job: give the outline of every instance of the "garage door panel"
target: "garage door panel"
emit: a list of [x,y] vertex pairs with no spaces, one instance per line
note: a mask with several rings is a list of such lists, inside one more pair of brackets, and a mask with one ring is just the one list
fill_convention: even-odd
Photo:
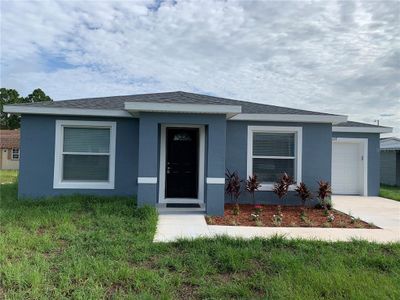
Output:
[[360,180],[362,177],[360,147],[359,143],[333,142],[332,155],[332,190],[334,194],[358,194],[361,192],[360,185]]

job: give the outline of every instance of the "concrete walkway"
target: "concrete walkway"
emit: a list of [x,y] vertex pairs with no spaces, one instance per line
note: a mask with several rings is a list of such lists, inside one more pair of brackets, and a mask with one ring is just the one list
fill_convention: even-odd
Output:
[[178,214],[160,214],[158,220],[156,233],[154,238],[154,242],[167,242],[174,241],[180,238],[187,238],[210,237],[210,233],[205,218],[203,214]]
[[334,196],[333,201],[335,209],[343,211],[345,213],[350,213],[355,217],[360,217],[363,221],[372,222],[383,229],[354,229],[332,228],[287,227],[259,227],[207,225],[203,215],[195,214],[170,214],[160,214],[154,242],[170,242],[182,238],[214,237],[224,235],[236,238],[246,238],[263,237],[267,238],[276,235],[283,235],[288,238],[299,238],[315,240],[334,241],[349,241],[354,238],[359,239],[382,243],[395,242],[400,242],[400,202],[389,200],[384,198],[376,197],[342,196]]
[[348,214],[350,214],[367,222],[372,222],[377,226],[386,229],[400,230],[400,202],[380,197],[345,196],[333,196],[333,200],[334,208]]

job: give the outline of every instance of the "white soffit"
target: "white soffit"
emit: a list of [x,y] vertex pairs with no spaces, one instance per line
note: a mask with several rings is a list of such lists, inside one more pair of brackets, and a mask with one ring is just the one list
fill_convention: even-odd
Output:
[[4,112],[10,113],[21,114],[37,114],[60,115],[68,115],[91,116],[98,116],[121,117],[132,117],[132,115],[127,112],[123,110],[115,110],[93,109],[72,108],[50,107],[41,107],[13,105],[5,105],[4,108]]
[[228,118],[230,118],[240,113],[241,111],[241,106],[235,105],[204,104],[189,104],[167,103],[141,102],[125,102],[125,110],[126,110],[132,113],[142,112],[151,112],[174,113],[192,113],[215,114],[226,114]]
[[389,127],[353,127],[337,126],[333,126],[332,129],[333,132],[344,132],[367,133],[391,133],[393,130],[393,128]]
[[347,116],[335,115],[317,115],[311,114],[313,115],[291,114],[240,114],[231,118],[231,120],[256,121],[273,121],[292,122],[296,122],[319,123],[331,123],[335,124],[347,121]]

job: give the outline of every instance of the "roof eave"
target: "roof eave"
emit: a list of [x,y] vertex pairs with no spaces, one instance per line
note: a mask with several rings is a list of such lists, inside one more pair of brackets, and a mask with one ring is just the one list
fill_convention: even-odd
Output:
[[276,121],[293,122],[316,123],[327,123],[336,124],[347,121],[347,116],[337,115],[300,114],[249,114],[243,113],[245,114],[240,114],[231,118],[231,120],[250,121]]
[[173,113],[188,113],[211,114],[225,114],[228,119],[232,118],[236,115],[241,113],[241,106],[237,105],[230,105],[208,104],[191,104],[169,103],[143,102],[125,102],[124,106],[125,110],[135,115],[141,112],[150,112]]
[[5,105],[4,108],[4,112],[8,113],[19,114],[33,114],[56,115],[66,115],[89,116],[114,117],[127,117],[131,118],[133,117],[129,112],[122,110],[93,109],[73,108],[46,107],[39,107],[16,105]]
[[358,127],[352,126],[354,127],[348,126],[349,127],[343,126],[333,126],[332,131],[335,132],[347,132],[352,133],[350,132],[359,133],[391,133],[393,130],[393,128],[389,127]]

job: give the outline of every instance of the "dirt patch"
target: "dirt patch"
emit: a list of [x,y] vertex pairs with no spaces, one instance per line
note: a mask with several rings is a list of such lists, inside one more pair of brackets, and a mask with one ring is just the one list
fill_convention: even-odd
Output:
[[312,208],[303,208],[299,206],[258,205],[243,204],[239,205],[239,214],[235,214],[234,207],[236,206],[232,204],[225,204],[224,216],[206,217],[207,224],[212,225],[247,226],[278,227],[307,227],[358,228],[375,229],[380,228],[374,225],[353,217],[344,213],[333,209],[326,212],[322,209]]

